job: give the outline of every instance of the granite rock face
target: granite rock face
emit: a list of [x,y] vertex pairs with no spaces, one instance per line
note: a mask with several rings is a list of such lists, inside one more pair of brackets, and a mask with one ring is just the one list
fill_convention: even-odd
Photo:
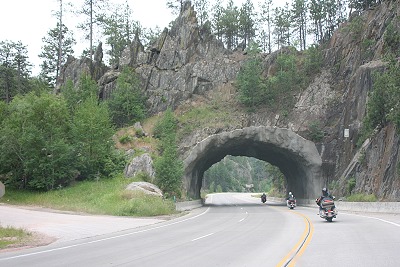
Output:
[[[171,29],[166,28],[155,42],[146,50],[136,36],[130,46],[125,49],[119,67],[128,66],[134,68],[141,78],[144,86],[144,92],[148,98],[147,106],[150,114],[155,114],[169,107],[175,108],[195,94],[202,95],[206,92],[231,81],[235,79],[243,60],[243,52],[233,52],[224,48],[223,43],[205,29],[198,26],[195,12],[190,2],[186,2],[181,13],[173,23]],[[109,96],[114,87],[110,85],[103,85],[101,94],[105,97]]]

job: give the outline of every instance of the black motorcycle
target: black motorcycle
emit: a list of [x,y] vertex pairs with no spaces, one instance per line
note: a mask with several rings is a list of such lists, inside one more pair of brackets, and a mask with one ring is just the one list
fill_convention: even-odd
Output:
[[266,203],[267,199],[266,195],[264,193],[261,197],[261,201],[262,203]]
[[294,199],[288,199],[287,201],[287,205],[289,209],[294,209],[296,206],[296,200]]
[[316,200],[317,204],[319,203],[320,208],[319,211],[319,216],[329,222],[332,222],[333,218],[336,218],[337,214],[337,210],[334,203],[334,198],[326,197],[320,200],[318,199]]

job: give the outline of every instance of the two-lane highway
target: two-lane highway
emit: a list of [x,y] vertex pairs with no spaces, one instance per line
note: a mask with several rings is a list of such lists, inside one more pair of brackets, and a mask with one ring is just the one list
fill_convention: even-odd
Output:
[[0,254],[0,266],[151,266],[295,266],[388,266],[400,266],[400,262],[395,252],[400,244],[400,228],[398,224],[354,215],[340,214],[334,223],[325,222],[316,215],[317,209],[298,207],[294,210],[290,210],[285,206],[272,203],[262,204],[260,199],[252,197],[248,194],[226,194],[211,194],[207,199],[206,206],[178,219],[149,226],[88,239],[84,239],[38,248]]

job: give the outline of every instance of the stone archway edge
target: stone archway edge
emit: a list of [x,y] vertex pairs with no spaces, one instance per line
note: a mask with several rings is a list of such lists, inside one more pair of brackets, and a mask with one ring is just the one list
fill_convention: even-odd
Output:
[[[263,137],[266,139],[271,139],[268,137],[277,135],[281,137],[284,131],[286,135],[294,137],[292,140],[300,140],[304,142],[297,142],[289,143],[288,149],[295,150],[299,151],[303,157],[314,163],[318,165],[322,165],[322,160],[316,148],[314,143],[297,134],[290,130],[285,128],[281,128],[273,126],[252,126],[247,128],[235,129],[228,132],[224,132],[208,136],[204,139],[196,144],[187,158],[184,160],[185,166],[190,162],[196,157],[196,150],[204,151],[205,146],[206,147],[218,137],[220,140],[231,138],[234,136],[243,135],[243,133],[248,137],[262,134],[258,137]],[[284,138],[281,138],[276,141],[280,141]],[[312,157],[308,156],[312,155]]]
[[322,159],[314,143],[297,134],[289,129],[267,126],[253,126],[211,135],[194,145],[189,154],[184,160],[184,183],[191,197],[196,198],[200,195],[200,190],[204,172],[210,167],[221,160],[227,155],[253,157],[270,163],[278,167],[286,177],[288,183],[288,187],[296,191],[299,197],[312,198],[319,193],[323,184],[321,174]]

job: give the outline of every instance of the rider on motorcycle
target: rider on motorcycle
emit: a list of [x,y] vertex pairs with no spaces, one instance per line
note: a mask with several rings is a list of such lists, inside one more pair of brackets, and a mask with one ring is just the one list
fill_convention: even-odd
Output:
[[267,197],[265,193],[263,193],[261,197],[261,199],[263,203],[266,202]]
[[[322,209],[321,205],[321,201],[326,198],[328,198],[332,200],[334,200],[334,197],[328,192],[327,188],[324,187],[322,190],[322,195],[318,198],[316,200],[317,205],[318,205],[320,210]],[[332,207],[335,208],[335,206]]]
[[287,205],[289,205],[289,201],[294,201],[296,204],[296,199],[292,193],[293,192],[289,192],[289,194],[287,198],[286,197],[287,203]]

